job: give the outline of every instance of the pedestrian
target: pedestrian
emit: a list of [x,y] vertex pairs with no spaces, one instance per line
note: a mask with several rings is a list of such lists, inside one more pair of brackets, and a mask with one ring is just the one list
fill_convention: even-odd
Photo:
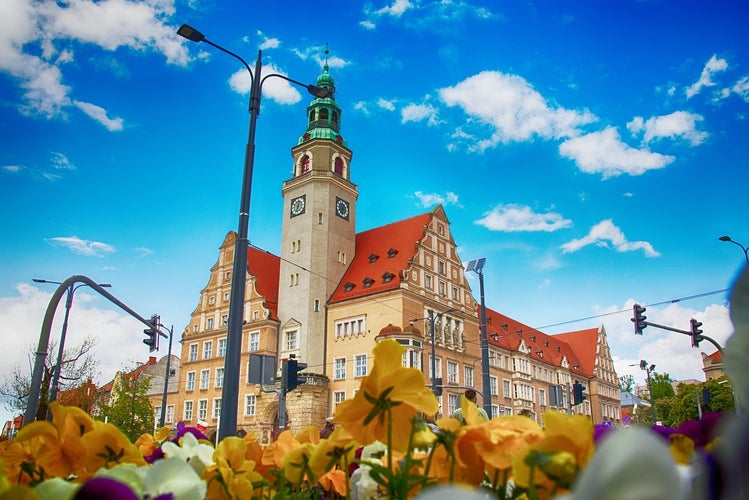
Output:
[[332,417],[328,417],[325,424],[324,428],[320,431],[320,438],[326,438],[330,436],[335,429],[335,425],[332,420],[333,420]]
[[[469,400],[472,404],[476,406],[478,413],[482,416],[485,421],[489,420],[488,416],[485,410],[476,404],[477,392],[473,389],[467,389],[464,393],[464,397]],[[463,415],[462,404],[459,408],[453,412],[452,417],[458,420],[465,425],[466,423],[465,419]]]

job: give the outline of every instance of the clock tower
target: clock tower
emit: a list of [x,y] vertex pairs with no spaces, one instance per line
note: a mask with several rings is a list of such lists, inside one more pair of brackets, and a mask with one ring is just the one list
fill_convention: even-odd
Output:
[[324,373],[326,322],[326,304],[354,256],[357,188],[350,180],[350,165],[352,154],[340,132],[341,111],[335,100],[335,86],[326,60],[323,71],[315,84],[330,91],[329,97],[314,99],[307,108],[307,124],[306,131],[291,150],[293,161],[292,177],[283,183],[282,192],[284,201],[278,307],[280,324],[278,353],[280,358],[289,358],[293,353],[300,362],[307,363],[309,372]]

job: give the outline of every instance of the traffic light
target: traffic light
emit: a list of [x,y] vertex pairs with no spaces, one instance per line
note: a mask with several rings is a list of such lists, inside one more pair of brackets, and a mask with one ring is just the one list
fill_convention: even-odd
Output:
[[633,317],[631,320],[634,324],[634,331],[636,335],[642,335],[644,329],[648,326],[646,322],[647,317],[642,314],[646,311],[646,308],[639,305],[635,303],[633,306]]
[[143,343],[149,346],[149,352],[153,352],[159,350],[159,333],[158,328],[160,321],[160,317],[157,315],[152,315],[151,319],[149,323],[152,325],[150,328],[144,329],[144,334],[148,337],[142,341]]
[[307,368],[307,364],[298,362],[297,360],[292,358],[293,359],[286,359],[282,360],[282,390],[289,392],[295,389],[299,384],[298,372],[302,371]]
[[690,319],[690,325],[691,339],[692,347],[699,347],[700,342],[705,338],[701,335],[703,331],[700,327],[702,326],[702,322],[699,322],[694,319]]
[[578,405],[582,403],[588,397],[584,393],[586,387],[580,383],[576,381],[573,385],[573,405]]

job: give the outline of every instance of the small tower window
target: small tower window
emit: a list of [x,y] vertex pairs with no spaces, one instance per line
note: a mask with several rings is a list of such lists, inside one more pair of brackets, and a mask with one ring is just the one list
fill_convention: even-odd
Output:
[[338,118],[338,113],[335,111],[333,111],[332,114],[332,122],[333,126],[337,127],[339,119]]
[[323,124],[327,124],[329,119],[329,113],[328,109],[324,108],[320,110],[319,114],[320,120]]
[[315,120],[316,112],[314,109],[310,111],[309,116],[309,121],[311,125]]
[[308,172],[310,168],[310,160],[309,156],[305,154],[301,159],[300,161],[301,173],[303,174]]
[[334,163],[334,173],[337,175],[342,176],[343,174],[343,167],[344,167],[342,158],[340,157],[336,157]]

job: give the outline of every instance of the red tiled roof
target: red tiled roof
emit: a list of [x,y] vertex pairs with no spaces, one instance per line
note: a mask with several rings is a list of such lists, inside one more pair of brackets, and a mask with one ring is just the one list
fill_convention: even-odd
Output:
[[356,234],[356,253],[343,277],[330,298],[331,303],[343,301],[389,290],[400,288],[402,270],[407,270],[416,251],[416,246],[424,237],[426,228],[432,217],[432,213],[426,213]]
[[[580,362],[577,351],[567,340],[558,335],[548,335],[491,309],[486,307],[487,323],[487,333],[489,344],[508,350],[517,351],[522,340],[530,349],[531,358],[553,366],[560,366],[563,358],[566,358],[571,369],[579,364],[579,372],[586,377],[592,376],[592,366],[589,376],[584,364]],[[481,306],[477,305],[479,319],[481,312]]]
[[256,277],[256,282],[255,287],[257,292],[265,298],[265,307],[269,309],[271,319],[277,319],[278,299],[280,264],[280,258],[266,251],[250,246],[248,249],[248,271],[251,275]]
[[723,361],[723,356],[721,351],[716,351],[713,353],[708,355],[714,363],[719,363]]
[[579,360],[581,369],[580,371],[583,376],[590,378],[594,376],[594,372],[598,341],[599,328],[593,328],[554,335],[553,336],[569,344]]

